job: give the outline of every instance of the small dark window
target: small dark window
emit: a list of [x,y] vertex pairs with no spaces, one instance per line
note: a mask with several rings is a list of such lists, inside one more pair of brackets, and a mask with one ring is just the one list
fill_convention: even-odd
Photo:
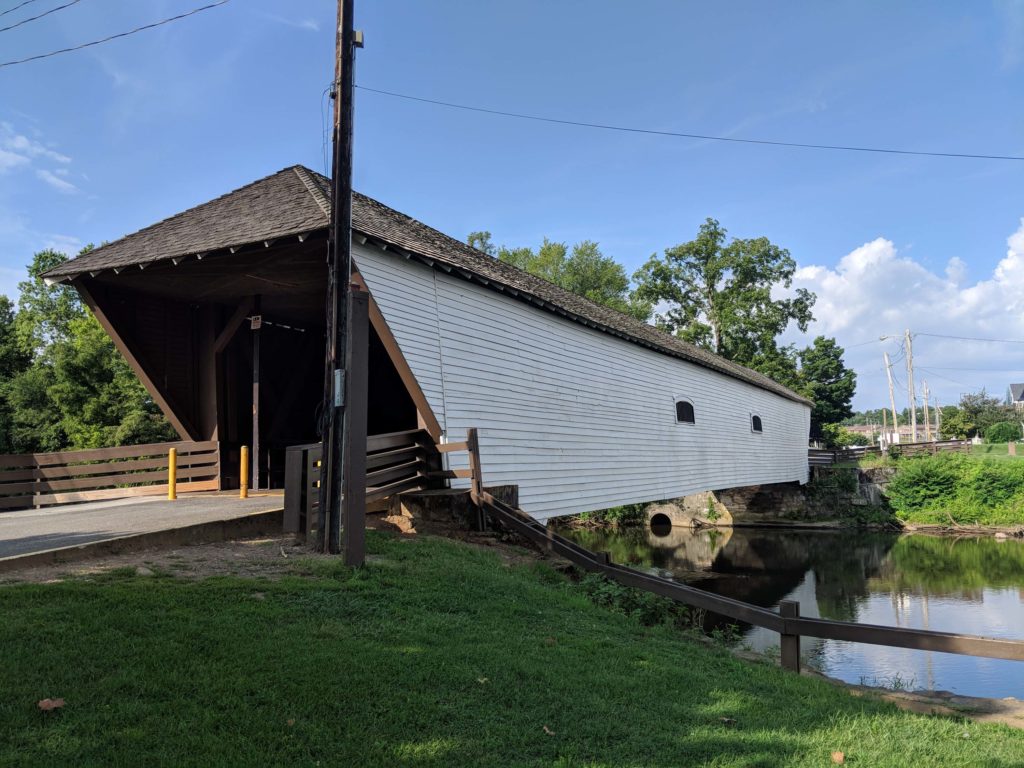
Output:
[[763,432],[762,421],[759,415],[751,415],[751,428],[752,432],[759,433]]
[[695,414],[693,404],[684,400],[680,400],[676,402],[676,418],[678,423],[687,423],[691,424],[695,423]]

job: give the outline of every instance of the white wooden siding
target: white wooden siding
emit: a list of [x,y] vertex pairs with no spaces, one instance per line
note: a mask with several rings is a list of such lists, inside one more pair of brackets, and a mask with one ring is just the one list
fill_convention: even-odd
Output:
[[[521,508],[539,519],[632,503],[673,498],[705,490],[806,479],[810,408],[740,381],[589,328],[494,291],[386,252],[359,248],[355,258],[374,296],[451,441],[463,439],[467,427],[478,427],[485,482],[519,484]],[[694,403],[696,424],[678,424],[675,420],[675,399],[683,396]],[[764,434],[751,433],[750,414],[763,418]],[[453,467],[466,466],[463,454],[450,454]]]

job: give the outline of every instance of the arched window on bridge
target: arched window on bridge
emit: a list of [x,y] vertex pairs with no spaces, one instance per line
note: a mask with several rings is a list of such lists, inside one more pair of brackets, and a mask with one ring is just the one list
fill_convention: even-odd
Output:
[[762,421],[760,416],[752,414],[751,417],[751,431],[755,433],[762,433],[763,431]]
[[676,419],[677,423],[695,424],[695,413],[693,404],[689,400],[683,399],[677,399],[675,404],[676,410]]

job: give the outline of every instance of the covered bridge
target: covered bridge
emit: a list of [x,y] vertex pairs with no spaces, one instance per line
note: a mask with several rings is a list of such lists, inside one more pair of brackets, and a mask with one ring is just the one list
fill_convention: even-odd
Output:
[[[518,484],[521,507],[538,519],[737,486],[806,480],[810,402],[772,380],[499,261],[358,193],[353,200],[354,278],[371,292],[368,432],[376,434],[423,427],[439,442],[463,440],[467,428],[478,427],[487,483]],[[327,234],[329,222],[328,179],[296,165],[94,250],[50,271],[47,279],[74,284],[183,439],[220,441],[224,455],[222,486],[237,485],[237,450],[253,443],[253,368],[259,370],[259,461],[263,477],[280,486],[286,446],[317,441],[324,380]]]

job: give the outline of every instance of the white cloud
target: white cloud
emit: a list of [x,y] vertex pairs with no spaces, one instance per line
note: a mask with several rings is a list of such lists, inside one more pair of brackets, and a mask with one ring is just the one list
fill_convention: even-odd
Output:
[[[895,358],[901,353],[897,341],[876,342],[880,336],[903,334],[904,328],[921,335],[914,340],[915,378],[919,388],[923,378],[946,405],[958,401],[960,393],[985,388],[1001,397],[1010,381],[1024,381],[1024,345],[936,338],[925,334],[998,339],[1024,339],[1024,217],[1018,229],[1007,238],[1007,251],[987,279],[967,284],[967,263],[961,258],[950,259],[940,274],[904,254],[889,240],[880,237],[853,250],[832,267],[809,265],[798,268],[793,285],[814,291],[818,297],[809,334],[835,336],[847,349],[846,359],[859,373],[857,408],[878,407],[888,399],[881,355],[884,348]],[[786,337],[800,345],[806,340],[790,332]],[[902,380],[903,369],[896,365],[897,377]]]
[[298,19],[291,19],[274,14],[258,11],[257,15],[276,23],[294,28],[316,32],[320,30],[320,25],[318,21],[312,18]]
[[74,194],[79,191],[77,187],[59,176],[55,173],[44,169],[37,169],[36,176],[58,191],[65,194]]
[[29,158],[23,156],[0,148],[0,173],[2,173],[27,164],[30,162]]
[[52,149],[35,140],[31,139],[24,135],[16,132],[10,123],[0,123],[0,148],[14,152],[25,158],[44,158],[59,163],[66,164],[71,162],[71,158]]

